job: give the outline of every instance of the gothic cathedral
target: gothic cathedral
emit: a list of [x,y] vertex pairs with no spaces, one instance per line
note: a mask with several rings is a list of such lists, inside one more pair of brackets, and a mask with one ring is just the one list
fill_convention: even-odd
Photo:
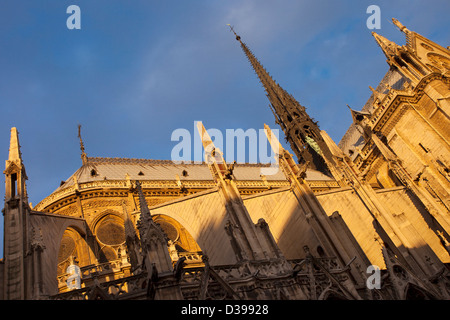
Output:
[[400,46],[375,33],[374,38],[386,56],[389,69],[360,112],[350,109],[353,122],[338,145],[308,114],[306,108],[276,83],[242,40],[232,29],[237,41],[265,89],[274,116],[294,154],[283,148],[268,126],[264,125],[267,137],[276,154],[276,159],[281,170],[274,174],[261,175],[261,170],[266,164],[227,163],[200,122],[198,128],[206,154],[204,163],[175,163],[169,160],[88,157],[80,135],[82,166],[52,193],[35,206],[29,205],[26,184],[27,176],[22,157],[17,128],[11,128],[9,155],[4,173],[6,184],[4,208],[4,257],[0,262],[0,299],[78,300],[97,299],[133,300],[156,299],[192,300],[218,299],[371,300],[450,299],[450,51],[402,25],[398,20],[392,20],[406,37],[406,45]]

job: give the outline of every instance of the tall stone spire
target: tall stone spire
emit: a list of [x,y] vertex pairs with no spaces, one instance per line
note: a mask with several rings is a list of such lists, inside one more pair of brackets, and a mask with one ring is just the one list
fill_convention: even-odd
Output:
[[246,45],[236,33],[230,25],[231,31],[235,34],[236,38],[260,80],[265,90],[277,123],[278,123],[285,134],[286,138],[297,157],[299,162],[305,163],[308,162],[310,167],[328,174],[330,172],[323,157],[331,156],[328,149],[320,134],[320,130],[316,122],[307,114],[306,109],[279,85],[275,81],[269,74]]
[[14,126],[11,131],[9,154],[8,160],[6,160],[4,173],[5,177],[5,202],[3,212],[4,222],[4,270],[3,299],[26,299],[26,286],[27,276],[30,276],[24,269],[25,264],[28,263],[27,259],[30,248],[29,237],[29,208],[25,182],[27,178],[22,160],[17,129]]
[[137,224],[140,236],[141,244],[143,265],[147,272],[149,280],[153,282],[157,281],[158,275],[161,273],[172,272],[173,268],[167,244],[168,239],[165,233],[159,225],[154,222],[139,181],[136,181],[136,189],[139,198],[140,214],[140,218]]

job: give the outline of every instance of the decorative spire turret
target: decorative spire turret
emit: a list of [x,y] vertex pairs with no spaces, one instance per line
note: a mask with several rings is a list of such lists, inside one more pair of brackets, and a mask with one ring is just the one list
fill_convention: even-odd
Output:
[[398,54],[398,50],[400,47],[395,43],[380,35],[375,32],[372,32],[372,34],[388,60],[390,60]]
[[393,24],[399,28],[406,36],[406,46],[400,46],[382,36],[379,35],[374,32],[372,34],[379,45],[382,49],[387,58],[387,61],[391,68],[395,69],[405,77],[413,88],[426,76],[433,72],[442,72],[439,70],[445,71],[448,69],[440,67],[434,63],[428,54],[430,51],[436,50],[436,52],[444,53],[447,50],[415,32],[408,29],[396,19],[392,19]]
[[158,273],[172,272],[173,268],[168,248],[168,240],[167,236],[160,226],[153,219],[144,196],[140,182],[136,180],[136,189],[139,198],[140,214],[140,218],[137,224],[140,236],[142,252],[143,257],[142,258],[143,264],[148,273],[148,277],[153,282],[157,281]]
[[150,211],[149,209],[142,190],[141,185],[139,181],[136,181],[136,187],[138,192],[140,209],[141,211],[141,216],[143,215],[147,217],[151,217]]
[[27,199],[26,186],[25,181],[28,179],[25,170],[22,159],[22,155],[20,149],[18,133],[17,129],[14,126],[11,131],[9,154],[8,160],[6,160],[5,165],[5,169],[4,173],[6,176],[6,190],[5,199],[15,198],[20,197],[23,202],[27,204]]
[[304,163],[309,162],[311,168],[330,174],[324,157],[332,161],[330,152],[321,135],[320,130],[316,122],[307,114],[306,109],[279,85],[274,80],[264,68],[246,45],[236,33],[233,28],[229,25],[231,30],[235,35],[248,59],[260,80],[265,90],[277,123],[279,124],[298,159],[298,161]]
[[128,255],[130,259],[130,263],[132,267],[132,272],[135,273],[141,271],[142,263],[142,259],[140,242],[138,237],[136,231],[134,224],[130,215],[127,208],[125,200],[122,200],[122,206],[124,221],[124,226],[125,240],[128,251]]
[[3,298],[9,300],[18,300],[27,298],[25,289],[27,279],[32,278],[29,272],[23,269],[25,265],[31,265],[31,260],[27,260],[31,248],[29,218],[30,211],[25,182],[27,178],[21,155],[18,132],[14,126],[11,130],[9,156],[5,163],[5,168],[4,172],[5,178],[5,200],[3,212],[4,238],[4,269]]

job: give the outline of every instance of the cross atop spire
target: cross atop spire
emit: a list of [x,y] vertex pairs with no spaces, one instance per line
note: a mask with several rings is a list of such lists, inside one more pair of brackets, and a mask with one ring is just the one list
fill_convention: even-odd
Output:
[[81,154],[82,164],[85,165],[87,163],[88,159],[87,155],[86,155],[84,146],[81,135],[81,126],[82,125],[78,124],[78,137],[80,141],[80,146]]
[[236,37],[236,40],[240,41],[238,40],[240,40],[240,36],[236,34],[236,33],[233,28],[230,24],[227,24],[230,28],[233,33],[234,33]]

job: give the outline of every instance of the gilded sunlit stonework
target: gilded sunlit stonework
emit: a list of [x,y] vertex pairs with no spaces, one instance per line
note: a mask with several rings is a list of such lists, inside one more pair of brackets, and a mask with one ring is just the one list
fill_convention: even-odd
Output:
[[[350,109],[353,122],[338,146],[307,113],[306,109],[274,81],[237,33],[236,38],[266,91],[277,124],[281,127],[297,159],[272,138],[271,128],[265,124],[267,137],[277,154],[280,170],[275,175],[260,175],[263,164],[226,164],[220,152],[209,152],[205,163],[174,163],[168,160],[158,160],[87,157],[79,131],[82,166],[50,195],[33,207],[28,202],[25,172],[16,128],[12,128],[9,155],[4,173],[6,184],[4,215],[4,256],[0,264],[0,299],[119,299],[356,299],[450,299],[450,195],[450,130],[450,51],[409,29],[393,18],[394,24],[406,35],[406,45],[400,46],[373,32],[374,38],[386,56],[390,68],[361,111]],[[380,287],[367,285],[372,264],[381,268]],[[205,151],[214,146],[202,125],[198,126]]]

